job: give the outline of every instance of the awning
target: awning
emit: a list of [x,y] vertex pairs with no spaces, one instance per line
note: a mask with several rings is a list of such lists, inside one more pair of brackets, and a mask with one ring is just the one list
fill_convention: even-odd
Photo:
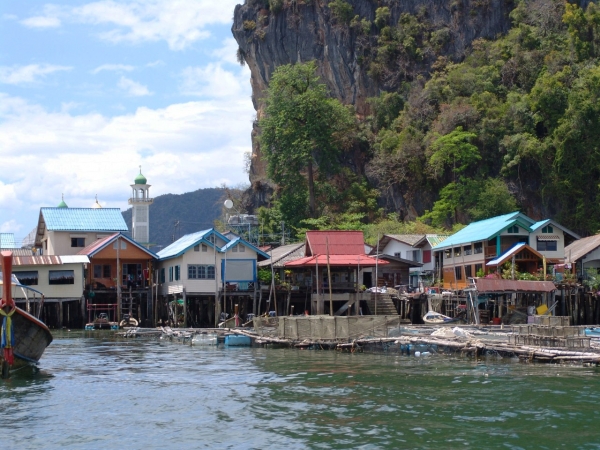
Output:
[[511,280],[491,278],[477,278],[475,280],[476,288],[479,293],[492,293],[515,292],[521,292],[542,293],[551,292],[556,290],[554,283],[550,281],[533,281]]
[[560,240],[559,236],[555,235],[539,235],[541,236],[537,236],[537,241],[556,241]]
[[[377,259],[373,257],[362,254],[363,255],[329,255],[329,265],[338,267],[342,266],[346,267],[350,266],[357,267],[373,267],[377,265],[383,266],[389,263],[381,258]],[[317,265],[324,267],[328,264],[327,255],[323,254],[305,257],[285,263],[283,267],[305,267],[309,266],[313,267]]]

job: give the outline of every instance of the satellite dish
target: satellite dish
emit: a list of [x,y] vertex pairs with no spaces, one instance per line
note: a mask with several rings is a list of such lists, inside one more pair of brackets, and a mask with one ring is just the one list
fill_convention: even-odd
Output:
[[225,199],[224,205],[227,209],[231,209],[233,207],[233,203],[232,200],[228,199],[226,201]]

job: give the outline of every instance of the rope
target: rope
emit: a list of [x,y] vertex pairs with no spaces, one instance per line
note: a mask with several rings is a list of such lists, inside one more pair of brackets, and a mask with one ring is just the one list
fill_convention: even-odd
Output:
[[16,307],[13,307],[8,313],[3,310],[5,309],[0,309],[0,315],[4,316],[2,325],[1,336],[1,341],[0,346],[3,350],[4,355],[4,359],[12,366],[14,362],[13,345],[14,339],[14,329],[12,326],[12,316],[16,310]]

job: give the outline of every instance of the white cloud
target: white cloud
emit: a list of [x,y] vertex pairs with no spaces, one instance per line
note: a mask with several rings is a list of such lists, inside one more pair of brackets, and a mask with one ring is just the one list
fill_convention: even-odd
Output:
[[97,67],[91,71],[91,74],[97,74],[102,71],[130,72],[134,70],[134,67],[130,65],[118,64],[104,64],[102,65]]
[[199,0],[195,1],[183,0],[162,1],[158,0],[137,0],[121,3],[110,0],[102,0],[71,9],[69,13],[71,20],[98,25],[106,25],[113,28],[106,32],[102,32],[99,36],[103,39],[113,42],[128,42],[132,43],[166,41],[172,50],[182,50],[197,41],[209,37],[211,33],[205,29],[209,25],[216,23],[224,24],[230,22],[233,10],[238,0]]
[[19,22],[29,28],[56,28],[61,26],[61,21],[57,17],[45,16],[35,16],[23,20]]
[[0,83],[16,85],[36,82],[48,75],[55,72],[62,71],[68,71],[72,69],[71,67],[47,64],[32,64],[24,66],[0,66]]
[[249,70],[241,67],[237,74],[224,69],[220,63],[211,63],[204,67],[188,67],[183,70],[181,75],[182,83],[180,90],[184,95],[216,97],[238,97],[243,94],[244,86],[248,84],[249,76],[250,78]]
[[133,96],[143,96],[152,95],[152,92],[149,91],[147,87],[143,85],[132,80],[122,76],[119,81],[118,86],[121,89],[127,92],[128,95]]
[[188,192],[201,188],[219,186],[224,183],[234,185],[248,181],[244,170],[244,152],[251,151],[250,132],[255,113],[249,98],[232,98],[174,104],[162,109],[138,108],[135,113],[122,115],[111,118],[98,114],[73,115],[67,111],[51,112],[40,106],[16,97],[0,94],[0,150],[2,154],[3,166],[0,176],[0,208],[3,220],[15,220],[17,225],[7,230],[16,232],[18,227],[27,232],[35,226],[40,206],[57,206],[64,192],[66,203],[71,207],[90,207],[96,194],[103,205],[126,209],[131,184],[137,173],[139,164],[152,187],[151,195]]

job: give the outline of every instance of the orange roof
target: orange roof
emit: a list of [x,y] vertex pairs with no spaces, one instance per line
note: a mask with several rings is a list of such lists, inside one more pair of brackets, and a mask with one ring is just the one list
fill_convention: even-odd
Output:
[[362,231],[306,231],[306,255],[325,255],[329,252],[329,255],[365,255],[364,236]]

